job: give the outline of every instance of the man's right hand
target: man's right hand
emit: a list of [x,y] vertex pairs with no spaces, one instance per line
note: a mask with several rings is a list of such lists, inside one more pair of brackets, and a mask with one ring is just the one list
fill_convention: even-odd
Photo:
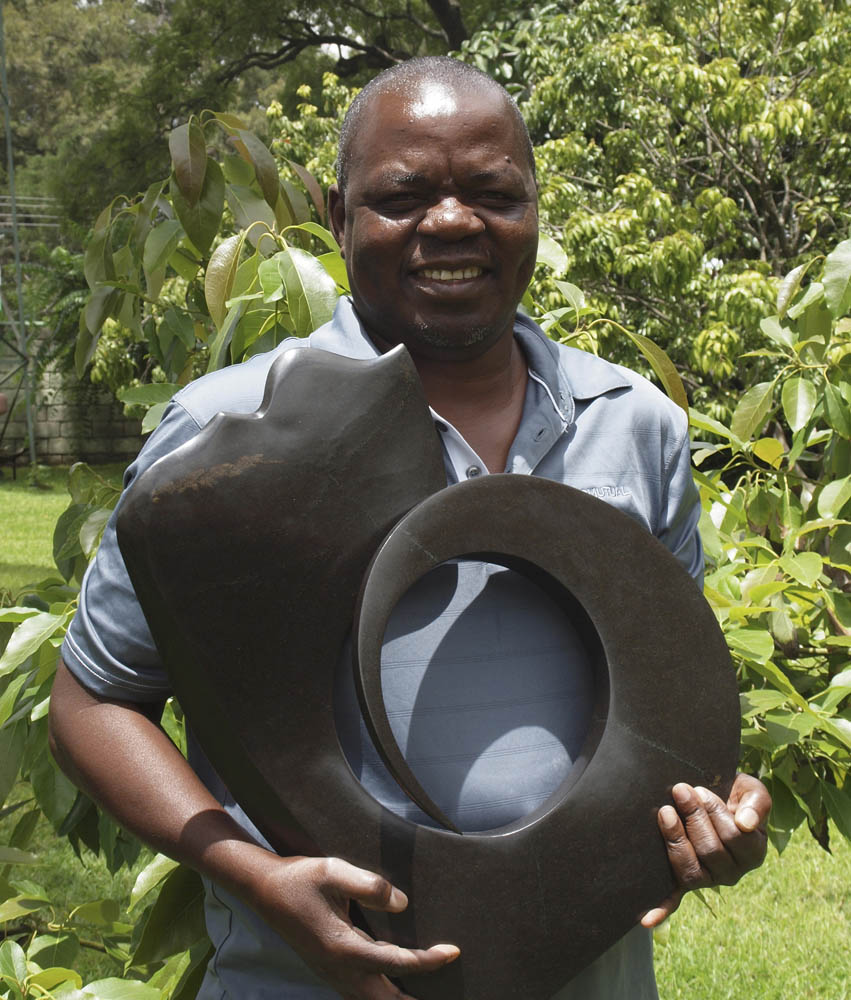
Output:
[[408,903],[406,895],[379,875],[356,867],[338,858],[283,857],[269,865],[268,852],[262,871],[252,878],[246,900],[300,955],[317,974],[348,1000],[412,1000],[387,978],[434,971],[458,957],[460,951],[455,945],[439,944],[426,949],[409,949],[373,939],[352,924],[349,914],[350,900],[368,909],[397,913],[405,909]]
[[312,969],[345,997],[354,1000],[398,1000],[406,996],[386,978],[436,970],[459,955],[458,947],[438,944],[426,950],[407,949],[374,940],[351,924],[348,913],[350,899],[369,909],[400,913],[408,905],[405,895],[380,876],[333,858],[279,857],[254,842],[209,793],[163,731],[151,721],[139,705],[96,696],[83,687],[60,661],[51,699],[50,732],[53,755],[73,781],[148,845],[198,870],[245,901],[298,952]]

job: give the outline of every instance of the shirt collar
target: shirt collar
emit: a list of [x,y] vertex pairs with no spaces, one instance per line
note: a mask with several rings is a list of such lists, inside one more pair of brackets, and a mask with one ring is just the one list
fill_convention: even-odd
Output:
[[[630,383],[618,367],[585,351],[557,345],[526,315],[518,312],[513,329],[526,357],[530,375],[545,387],[555,410],[565,426],[572,424],[575,411],[574,400],[589,400],[613,390],[629,388]],[[332,320],[310,336],[311,346],[358,359],[370,359],[378,356],[380,352],[364,330],[349,297],[343,296],[338,301]]]

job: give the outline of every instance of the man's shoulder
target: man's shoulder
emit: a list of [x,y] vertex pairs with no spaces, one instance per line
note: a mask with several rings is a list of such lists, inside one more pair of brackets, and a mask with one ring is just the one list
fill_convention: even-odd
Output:
[[256,411],[263,400],[267,378],[272,367],[281,356],[289,352],[312,348],[357,358],[375,355],[375,349],[365,338],[348,299],[340,298],[332,319],[305,338],[290,337],[268,352],[256,355],[245,361],[202,376],[177,393],[174,399],[201,428],[220,412],[250,413]]
[[245,413],[253,412],[258,408],[262,400],[268,374],[275,361],[286,352],[308,346],[308,342],[289,338],[270,351],[255,356],[241,363],[208,373],[193,381],[175,395],[172,399],[202,428],[217,414],[223,411]]
[[565,401],[569,398],[578,409],[592,409],[596,416],[600,416],[600,411],[609,411],[622,420],[633,414],[657,419],[681,429],[687,423],[684,411],[665,394],[642,375],[630,369],[586,351],[554,341],[529,319],[518,317],[518,323],[541,342],[553,361],[559,386]]

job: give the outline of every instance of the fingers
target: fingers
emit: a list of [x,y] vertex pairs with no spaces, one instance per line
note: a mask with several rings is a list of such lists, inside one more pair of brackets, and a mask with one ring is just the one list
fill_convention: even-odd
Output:
[[646,927],[655,927],[675,910],[686,891],[717,885],[734,885],[746,872],[762,863],[766,849],[766,837],[763,825],[770,808],[770,797],[760,781],[740,774],[734,784],[727,804],[707,789],[680,783],[674,786],[671,794],[677,807],[664,806],[658,812],[658,825],[665,841],[668,857],[677,885],[676,891],[657,907],[645,914],[641,922]]
[[357,867],[337,858],[326,858],[325,863],[325,877],[328,886],[338,892],[347,899],[355,900],[359,904],[369,909],[390,912],[401,912],[407,907],[408,899],[404,892],[393,886],[388,880],[377,874]]
[[749,775],[740,773],[736,776],[727,805],[730,810],[734,815],[737,826],[744,832],[748,833],[764,827],[768,819],[771,807],[771,798],[765,786],[757,779]]

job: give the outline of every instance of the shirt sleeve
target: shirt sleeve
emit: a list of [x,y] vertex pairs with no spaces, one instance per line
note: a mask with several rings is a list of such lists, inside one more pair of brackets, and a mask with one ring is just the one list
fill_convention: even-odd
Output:
[[[161,700],[171,694],[168,678],[131,583],[118,546],[115,523],[120,501],[109,520],[100,546],[83,579],[77,612],[66,635],[61,652],[65,664],[83,686],[99,695],[129,701],[144,702]],[[125,473],[123,498],[134,480],[156,461],[196,435],[200,429],[198,424],[179,402],[173,401],[165,412],[163,419]]]
[[694,481],[691,468],[688,424],[679,435],[677,444],[668,464],[662,498],[662,505],[656,534],[701,587],[702,586],[704,563],[703,549],[698,529],[701,510],[700,496]]

